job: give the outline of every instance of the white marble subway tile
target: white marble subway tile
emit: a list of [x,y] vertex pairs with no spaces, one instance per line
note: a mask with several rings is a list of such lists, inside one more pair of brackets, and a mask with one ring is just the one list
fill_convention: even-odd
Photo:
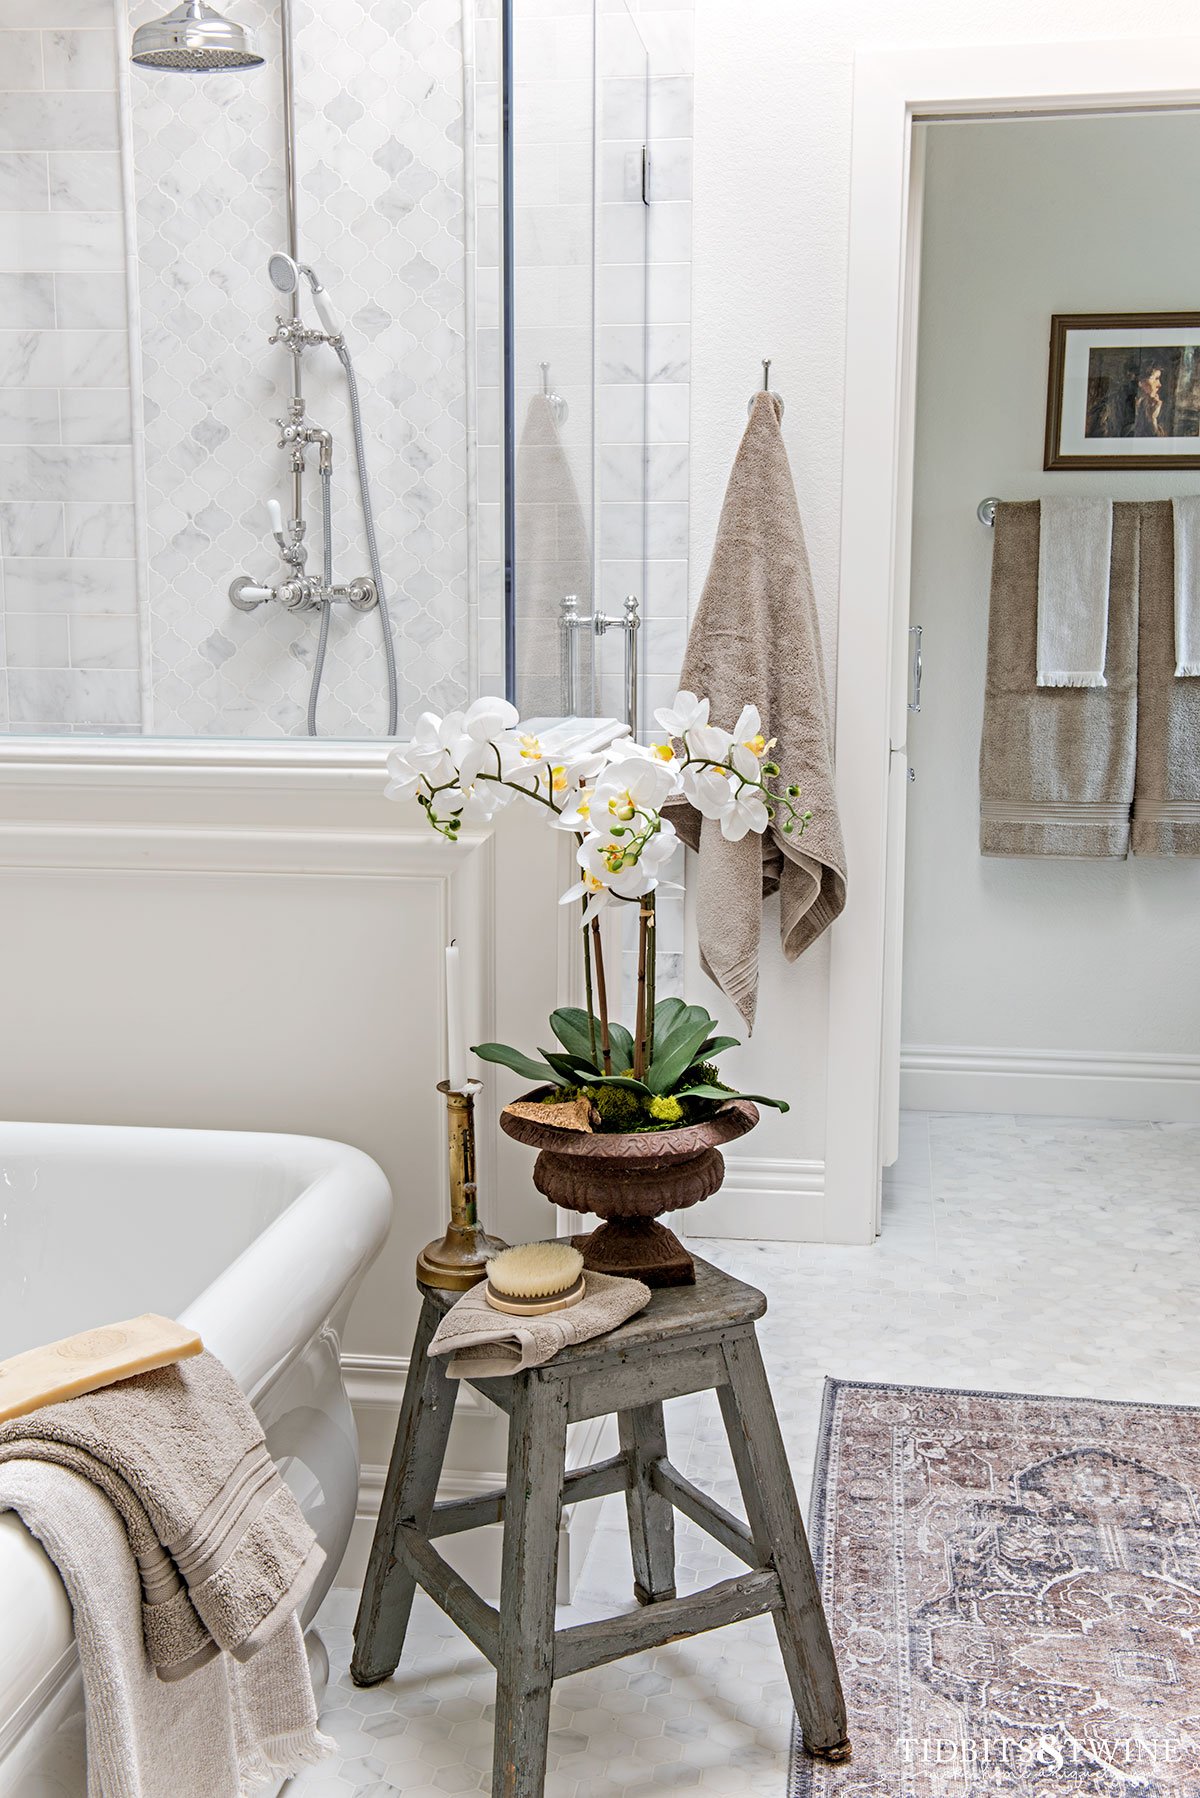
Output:
[[135,613],[137,602],[134,561],[45,556],[27,558],[12,557],[6,560],[4,590],[6,610],[24,612],[39,610],[84,613]]
[[694,123],[694,83],[691,75],[652,75],[649,86],[650,145],[659,140],[692,136]]
[[116,93],[60,93],[8,93],[0,112],[0,150],[112,150],[119,138]]
[[602,81],[600,128],[602,139],[625,139],[648,136],[651,146],[658,139],[691,136],[693,127],[693,82],[690,76],[651,77],[638,76],[608,77]]
[[137,621],[135,616],[89,615],[72,615],[69,620],[69,662],[72,667],[135,670],[139,667],[139,646]]
[[689,504],[685,501],[653,500],[645,506],[647,555],[652,560],[674,560],[686,557],[689,546]]
[[673,384],[664,382],[650,385],[647,398],[648,418],[648,439],[651,443],[687,441],[690,434],[690,386],[685,383]]
[[0,28],[29,27],[86,27],[111,28],[113,20],[111,0],[0,0]]
[[644,408],[643,387],[634,383],[605,384],[597,388],[596,399],[598,440],[601,445],[624,444],[641,444],[644,436]]
[[128,338],[124,331],[16,331],[0,330],[0,389],[25,386],[110,387],[129,385]]
[[48,159],[51,209],[90,212],[120,212],[123,199],[120,155],[93,151],[50,152]]
[[644,261],[640,257],[624,264],[605,264],[598,269],[596,280],[596,322],[599,327],[643,325],[646,321],[648,277]]
[[592,85],[586,65],[574,77],[528,84],[518,82],[514,91],[513,104],[521,119],[524,142],[529,153],[568,141],[585,131],[591,135]]
[[695,54],[694,43],[695,29],[693,7],[683,9],[639,7],[637,11],[639,34],[646,47],[649,65],[657,78],[693,75]]
[[[60,390],[61,441],[65,444],[110,444],[129,443],[132,437],[131,420],[131,396],[129,387],[65,387]],[[3,394],[0,390],[0,406],[3,400]]]
[[6,664],[9,669],[32,668],[65,668],[70,665],[68,619],[64,615],[6,612],[5,619]]
[[70,502],[65,507],[65,547],[67,555],[75,557],[108,558],[131,558],[135,555],[136,541],[134,508],[131,502]]
[[649,188],[652,205],[660,201],[671,202],[690,200],[692,194],[693,146],[690,138],[656,139],[651,151]]
[[517,261],[533,265],[582,265],[590,261],[592,233],[590,207],[574,204],[523,208],[516,217],[514,238]]
[[646,257],[652,262],[687,262],[691,253],[691,201],[658,201],[647,209],[638,198],[630,201],[603,202],[598,209],[598,259],[602,264],[637,262]]
[[57,388],[0,388],[0,443],[19,444],[57,443],[61,441],[59,397]]
[[132,671],[57,669],[8,669],[8,694],[11,725],[55,723],[90,726],[137,726],[140,722],[139,675]]
[[[610,384],[597,390],[597,406],[600,442],[608,444],[641,442],[643,433],[643,389],[633,384]],[[689,433],[690,391],[688,385],[663,383],[646,389],[646,410],[648,414],[648,441],[653,442],[678,442],[687,440]]]
[[0,329],[33,328],[52,328],[56,321],[54,282],[53,276],[37,274],[0,274]]
[[639,503],[623,502],[609,502],[600,504],[598,522],[600,557],[628,561],[640,556],[643,536],[643,508]]
[[609,141],[601,143],[599,154],[600,168],[599,197],[603,204],[617,204],[641,203],[643,142],[640,137],[635,140]]
[[602,326],[597,332],[597,379],[600,384],[617,382],[686,383],[690,377],[690,327],[682,325]]
[[46,556],[61,557],[65,548],[63,507],[60,503],[0,501],[0,556],[29,558]]
[[676,616],[687,619],[689,609],[689,563],[683,558],[673,560],[661,558],[648,562],[646,573],[646,591],[647,607],[650,615],[655,617]]
[[666,327],[689,322],[691,318],[692,292],[691,262],[652,264],[648,270],[647,287],[647,318],[651,326]]
[[[62,210],[49,213],[23,212],[0,212],[0,272],[24,273],[30,270],[93,273],[122,271],[125,257],[123,217],[119,211],[91,213]],[[5,114],[0,105],[0,122]]]
[[641,444],[603,446],[598,452],[597,461],[600,498],[602,502],[622,502],[639,501],[645,493],[648,480],[647,458]]
[[687,634],[687,625],[684,619],[650,617],[645,624],[645,666],[647,674],[677,677],[683,660]]
[[49,29],[42,33],[42,52],[44,68],[44,85],[46,90],[115,90],[117,80],[115,34],[113,29]]
[[49,186],[46,154],[42,152],[11,152],[0,155],[0,212],[29,210],[47,211],[49,206]]
[[57,273],[53,278],[58,327],[65,329],[123,329],[127,318],[127,298],[125,276],[119,273],[80,274],[72,273]]
[[40,90],[43,84],[42,35],[38,30],[0,30],[0,81],[7,105],[8,95],[17,90]]

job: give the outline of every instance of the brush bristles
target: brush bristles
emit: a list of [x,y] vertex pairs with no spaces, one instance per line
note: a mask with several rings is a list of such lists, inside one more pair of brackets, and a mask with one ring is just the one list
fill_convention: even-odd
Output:
[[551,1241],[516,1246],[503,1251],[487,1264],[488,1281],[497,1293],[516,1298],[544,1298],[565,1292],[576,1284],[583,1270],[583,1255],[567,1242]]

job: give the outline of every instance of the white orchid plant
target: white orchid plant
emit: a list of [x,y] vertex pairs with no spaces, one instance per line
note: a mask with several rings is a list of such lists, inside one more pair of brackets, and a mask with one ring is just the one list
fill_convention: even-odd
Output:
[[[417,802],[434,830],[453,843],[466,823],[485,823],[514,800],[543,807],[551,827],[574,834],[580,876],[560,899],[580,906],[586,1008],[561,1008],[549,1020],[558,1048],[538,1050],[539,1060],[501,1043],[477,1044],[474,1054],[514,1070],[549,1090],[548,1102],[586,1098],[602,1130],[659,1130],[706,1117],[737,1096],[787,1109],[785,1102],[738,1092],[721,1081],[713,1060],[738,1040],[721,1034],[707,1010],[673,998],[655,1002],[655,900],[681,844],[666,809],[672,801],[686,801],[734,842],[773,823],[786,835],[800,837],[812,814],[799,810],[799,785],[784,784],[756,706],[746,705],[731,732],[709,723],[709,701],[685,691],[654,715],[662,734],[645,747],[624,736],[599,754],[564,754],[523,725],[515,708],[500,698],[483,698],[443,718],[427,712],[418,720],[413,739],[389,755],[387,797]],[[599,913],[613,903],[638,905],[639,933],[636,1015],[632,1031],[609,1017]]]

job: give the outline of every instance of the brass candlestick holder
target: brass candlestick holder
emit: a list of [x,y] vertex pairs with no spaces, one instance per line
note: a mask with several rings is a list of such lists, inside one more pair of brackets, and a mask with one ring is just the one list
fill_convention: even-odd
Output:
[[487,1261],[509,1245],[487,1234],[478,1224],[474,1114],[474,1097],[483,1089],[480,1082],[468,1081],[463,1091],[452,1090],[448,1081],[440,1081],[437,1089],[446,1099],[451,1222],[443,1238],[428,1244],[417,1257],[416,1276],[420,1284],[442,1290],[465,1291],[485,1278]]

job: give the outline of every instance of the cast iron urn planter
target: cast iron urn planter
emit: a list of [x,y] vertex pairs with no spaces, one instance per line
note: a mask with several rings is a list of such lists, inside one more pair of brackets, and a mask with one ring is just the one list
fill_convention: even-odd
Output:
[[[683,1244],[670,1229],[654,1220],[662,1213],[690,1207],[719,1190],[725,1171],[720,1147],[746,1134],[760,1119],[755,1103],[735,1097],[708,1120],[660,1131],[623,1133],[573,1132],[504,1111],[499,1120],[508,1136],[539,1150],[533,1173],[535,1187],[553,1203],[570,1210],[598,1215],[606,1221],[596,1230],[573,1239],[584,1256],[585,1267],[607,1274],[636,1277],[652,1287],[694,1282],[694,1264]],[[549,1087],[523,1095],[526,1103],[546,1098]]]

